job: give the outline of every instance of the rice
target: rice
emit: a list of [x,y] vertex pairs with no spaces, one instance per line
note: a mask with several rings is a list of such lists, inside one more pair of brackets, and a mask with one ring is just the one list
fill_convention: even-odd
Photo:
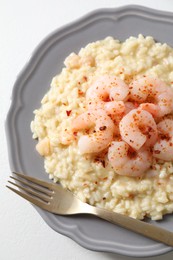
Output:
[[46,171],[55,182],[60,182],[64,188],[68,188],[73,192],[83,201],[93,205],[120,213],[125,214],[138,219],[142,219],[146,216],[154,220],[162,219],[163,215],[169,213],[173,213],[173,166],[172,162],[155,162],[154,168],[158,170],[158,175],[154,177],[145,176],[141,178],[127,177],[116,174],[109,164],[105,165],[100,161],[96,161],[89,155],[85,156],[80,154],[77,144],[80,134],[76,136],[69,131],[73,119],[78,115],[86,111],[86,105],[85,94],[88,88],[95,78],[99,77],[106,74],[118,76],[123,80],[128,83],[134,78],[138,78],[143,75],[159,78],[173,88],[173,49],[166,44],[156,43],[152,37],[139,35],[137,38],[130,36],[124,43],[109,36],[103,40],[94,42],[81,49],[78,54],[73,53],[68,56],[65,61],[65,65],[60,74],[54,77],[49,90],[42,99],[40,108],[34,111],[35,116],[31,124],[31,129],[33,133],[33,138],[39,140],[37,150],[41,149],[44,157],[44,166]]

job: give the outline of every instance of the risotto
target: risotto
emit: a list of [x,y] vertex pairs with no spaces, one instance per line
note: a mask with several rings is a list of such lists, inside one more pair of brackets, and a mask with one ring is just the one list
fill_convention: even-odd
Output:
[[[152,37],[139,35],[138,37],[131,37],[123,42],[110,37],[89,44],[80,50],[78,54],[72,53],[65,59],[65,65],[60,74],[54,77],[49,90],[42,99],[40,108],[34,111],[35,116],[31,124],[34,139],[38,139],[37,150],[44,158],[44,165],[46,171],[55,182],[60,182],[64,188],[71,190],[79,199],[92,205],[110,210],[139,219],[146,217],[156,220],[162,219],[163,215],[169,213],[173,213],[173,167],[172,160],[162,160],[156,156],[152,161],[150,169],[143,176],[126,176],[118,174],[115,169],[107,159],[107,155],[104,149],[98,156],[88,153],[82,153],[78,146],[79,140],[83,134],[82,132],[72,129],[73,122],[80,115],[87,111],[87,107],[86,92],[96,79],[106,75],[118,77],[126,84],[130,84],[131,81],[144,77],[158,78],[171,87],[173,87],[173,49],[166,44],[156,43]],[[150,172],[154,168],[154,174]]]

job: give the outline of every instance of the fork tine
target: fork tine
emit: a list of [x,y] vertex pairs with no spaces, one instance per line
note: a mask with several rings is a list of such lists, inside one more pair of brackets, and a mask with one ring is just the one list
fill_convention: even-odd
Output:
[[10,189],[12,191],[25,199],[39,207],[48,211],[49,211],[49,204],[45,203],[47,202],[42,202],[39,200],[35,198],[34,198],[31,196],[27,194],[23,193],[22,192],[7,185],[5,186]]
[[20,189],[24,190],[24,191],[33,195],[44,201],[48,203],[50,201],[51,197],[46,196],[42,193],[41,195],[41,193],[27,188],[17,184],[10,181],[8,181],[9,183],[19,188]]
[[46,188],[41,187],[43,186],[38,186],[38,185],[28,180],[16,178],[12,176],[10,176],[10,178],[25,185],[26,185],[31,188],[39,191],[42,193],[48,195],[46,196],[50,196],[52,195],[52,191],[51,191]]
[[12,172],[16,175],[17,175],[17,176],[30,181],[42,187],[46,188],[50,190],[52,190],[53,184],[51,183],[46,182],[41,180],[39,180],[33,177],[24,175],[16,172]]

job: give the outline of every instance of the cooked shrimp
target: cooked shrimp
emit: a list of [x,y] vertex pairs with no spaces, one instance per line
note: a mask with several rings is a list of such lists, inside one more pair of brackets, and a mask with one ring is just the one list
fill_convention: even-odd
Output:
[[130,99],[136,101],[140,103],[145,102],[151,102],[155,104],[157,108],[158,117],[161,117],[172,112],[173,112],[173,90],[167,86],[164,82],[156,78],[143,77],[136,80],[132,81],[130,85],[129,84],[130,94]]
[[89,111],[87,111],[83,113],[76,117],[72,122],[72,127],[71,125],[72,131],[79,131],[92,128],[93,126],[94,128],[95,122],[92,120],[93,112]]
[[104,104],[104,108],[108,115],[113,121],[116,127],[116,130],[115,135],[119,135],[119,123],[124,115],[126,109],[125,105],[123,101],[111,101],[109,102],[108,102]]
[[89,107],[95,105],[104,104],[104,102],[113,101],[123,101],[127,99],[129,92],[129,87],[125,84],[124,80],[123,82],[120,78],[113,76],[106,75],[99,77],[89,88],[86,94],[86,98],[88,101],[88,105]]
[[51,150],[50,141],[48,137],[43,138],[45,139],[39,140],[39,141],[36,146],[36,149],[38,153],[42,156],[49,156],[51,154]]
[[156,158],[166,161],[173,161],[173,119],[169,119],[167,118],[162,121],[157,125],[158,129],[158,131],[160,134],[160,138],[158,142],[154,145],[153,152],[153,156]]
[[114,123],[104,110],[98,109],[98,110],[86,112],[80,115],[73,121],[72,126],[73,131],[76,131],[88,129],[94,127],[94,128],[93,132],[86,135],[84,135],[79,138],[78,145],[79,149],[82,154],[89,153],[98,153],[102,151],[109,146],[110,142],[112,142],[114,133],[116,131]]
[[126,142],[122,141],[114,141],[116,142],[112,142],[111,146],[109,147],[108,154],[108,159],[113,167],[117,174],[121,175],[130,176],[134,177],[141,176],[149,169],[152,163],[152,158],[151,153],[147,150],[140,150],[134,153],[130,153],[129,150],[130,147]]
[[81,66],[81,61],[80,56],[75,53],[71,53],[65,60],[64,62],[65,66],[69,69],[79,69]]
[[144,104],[140,104],[139,108],[142,108],[140,109],[145,110],[151,114],[153,114],[151,115],[155,118],[158,117],[159,113],[159,107],[157,105],[150,103],[142,103]]
[[124,102],[122,101],[109,101],[111,102],[106,102],[104,106],[106,112],[111,115],[116,115],[123,114],[126,108]]
[[133,104],[135,103],[130,102],[126,102],[124,103],[125,107],[125,114],[127,114],[132,110],[137,108],[137,105]]
[[130,145],[133,149],[138,150],[145,144],[145,146],[150,146],[154,145],[157,140],[158,135],[157,131],[157,127],[155,121],[150,113],[144,110],[138,109],[132,109],[128,114],[124,116],[120,122],[119,126],[120,132],[122,139]]

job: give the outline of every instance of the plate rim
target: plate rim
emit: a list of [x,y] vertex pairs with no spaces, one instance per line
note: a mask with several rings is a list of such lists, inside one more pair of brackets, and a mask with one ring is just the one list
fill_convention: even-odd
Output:
[[[10,128],[11,120],[15,120],[14,119],[17,113],[23,106],[21,98],[19,94],[22,89],[25,83],[28,79],[41,59],[48,49],[52,46],[54,41],[63,37],[61,34],[65,31],[64,35],[68,35],[74,27],[76,31],[75,25],[76,26],[80,23],[79,27],[83,27],[87,21],[93,19],[106,17],[110,19],[110,14],[112,17],[112,19],[118,19],[122,16],[125,16],[131,14],[141,17],[142,16],[154,19],[161,20],[173,23],[173,13],[167,11],[163,11],[139,5],[124,5],[119,7],[113,8],[100,8],[89,12],[76,20],[66,24],[57,29],[50,33],[39,43],[31,54],[29,58],[23,68],[17,76],[12,88],[11,102],[9,110],[6,117],[5,124],[5,128],[7,144],[8,156],[10,167],[12,171],[16,168],[13,166],[17,163],[20,169],[20,160],[17,156],[17,154],[14,158],[13,150],[15,139],[11,137],[11,132]],[[153,249],[149,254],[148,251],[135,253],[127,251],[124,249],[119,249],[113,250],[113,248],[108,245],[98,244],[97,243],[93,244],[93,239],[90,238],[81,233],[77,227],[74,228],[79,231],[73,232],[69,232],[68,228],[64,230],[64,227],[57,226],[49,220],[48,216],[45,211],[35,206],[34,207],[39,214],[49,226],[57,232],[71,238],[73,240],[85,248],[95,251],[115,253],[128,256],[137,257],[146,257],[159,255],[164,254],[171,251],[172,247],[165,246],[160,248]],[[16,99],[19,105],[16,108]],[[117,17],[114,16],[120,13]]]

